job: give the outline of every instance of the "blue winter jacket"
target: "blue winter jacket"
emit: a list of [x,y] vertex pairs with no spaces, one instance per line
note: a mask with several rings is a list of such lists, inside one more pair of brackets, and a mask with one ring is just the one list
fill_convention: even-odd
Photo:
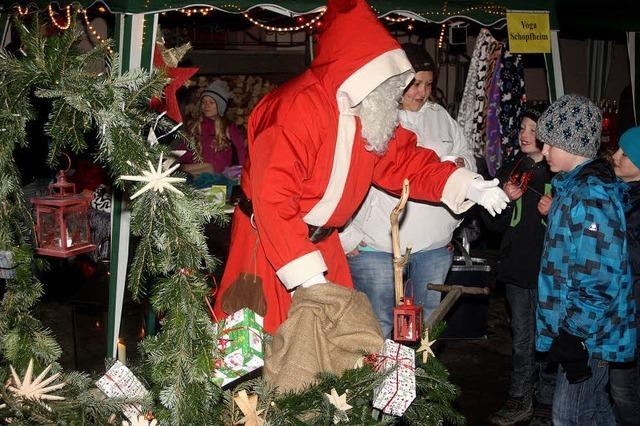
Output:
[[634,327],[635,305],[627,250],[626,225],[624,213],[626,184],[617,180],[611,167],[605,160],[597,159],[583,163],[570,172],[558,174],[552,181],[555,195],[548,217],[548,224],[539,276],[536,350],[544,352],[548,351],[554,338],[561,327],[571,334],[583,338],[591,358],[624,363],[633,359],[636,345],[636,331]]

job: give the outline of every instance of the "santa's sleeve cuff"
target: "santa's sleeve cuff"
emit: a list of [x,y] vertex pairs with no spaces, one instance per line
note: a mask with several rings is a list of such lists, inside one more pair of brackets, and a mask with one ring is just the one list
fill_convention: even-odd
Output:
[[459,168],[451,174],[445,184],[442,194],[441,201],[450,208],[453,213],[460,214],[466,211],[474,204],[472,201],[466,200],[466,195],[471,182],[480,175],[465,168]]
[[287,289],[291,290],[298,286],[310,278],[318,274],[322,274],[328,269],[320,252],[317,249],[316,251],[308,253],[286,264],[276,272],[277,275]]

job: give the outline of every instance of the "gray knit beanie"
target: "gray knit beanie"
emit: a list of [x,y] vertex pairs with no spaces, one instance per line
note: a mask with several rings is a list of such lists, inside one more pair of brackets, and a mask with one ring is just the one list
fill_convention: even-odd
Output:
[[600,144],[602,125],[602,117],[600,109],[589,99],[580,95],[570,94],[562,97],[555,101],[542,114],[537,123],[536,137],[542,142],[561,149],[570,153],[592,159],[596,157]]
[[227,82],[222,80],[214,80],[201,94],[200,98],[207,96],[212,98],[216,102],[218,113],[221,117],[225,114],[232,96]]

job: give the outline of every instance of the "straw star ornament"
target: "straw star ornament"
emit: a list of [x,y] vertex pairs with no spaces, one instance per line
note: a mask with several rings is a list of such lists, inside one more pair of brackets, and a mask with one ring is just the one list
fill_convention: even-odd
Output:
[[168,176],[178,168],[179,168],[181,164],[175,164],[170,168],[163,171],[163,156],[161,153],[157,168],[155,168],[151,162],[148,162],[149,170],[143,171],[141,176],[133,176],[127,175],[119,177],[121,180],[125,180],[139,182],[148,182],[143,187],[130,197],[132,200],[147,191],[152,190],[162,193],[166,189],[183,196],[183,193],[174,187],[173,183],[183,182],[187,179],[182,178],[172,177]]
[[429,339],[429,329],[426,329],[424,336],[421,340],[420,347],[416,351],[416,353],[422,352],[423,363],[427,363],[429,355],[436,357],[431,347],[435,342],[435,340],[431,341]]
[[234,400],[235,402],[245,416],[235,424],[243,424],[247,426],[261,426],[265,425],[265,420],[259,416],[265,410],[257,410],[258,399],[258,395],[251,395],[249,396],[245,390],[240,390]]
[[145,415],[140,415],[134,419],[130,421],[124,421],[122,422],[122,426],[157,426],[157,420],[153,418],[150,419],[149,416]]
[[332,388],[330,394],[325,393],[325,395],[328,399],[331,404],[338,410],[335,414],[333,420],[335,425],[343,421],[348,422],[348,417],[345,412],[353,407],[347,403],[347,392],[341,395],[338,394],[335,388]]
[[64,382],[49,386],[49,384],[55,381],[60,375],[60,373],[56,373],[47,378],[46,377],[53,365],[48,366],[32,381],[33,371],[33,360],[31,359],[29,363],[23,379],[20,379],[12,365],[10,367],[12,378],[6,388],[18,398],[30,399],[41,402],[48,401],[54,401],[65,400],[64,396],[52,395],[49,393],[60,389],[66,386]]

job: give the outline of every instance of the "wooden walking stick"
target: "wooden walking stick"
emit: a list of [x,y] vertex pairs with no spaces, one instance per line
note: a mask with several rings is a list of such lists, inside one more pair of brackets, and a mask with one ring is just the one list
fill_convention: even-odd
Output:
[[399,202],[390,214],[393,256],[394,278],[396,306],[400,305],[404,294],[403,277],[403,270],[408,261],[411,250],[411,248],[407,247],[405,254],[401,255],[400,251],[399,230],[399,217],[406,205],[409,195],[409,183],[408,179],[404,179],[401,196]]
[[405,297],[404,293],[403,270],[408,261],[411,252],[411,248],[407,247],[404,256],[400,252],[399,229],[399,217],[406,204],[409,194],[409,182],[405,178],[400,200],[390,215],[392,236],[393,259],[394,275],[394,282],[396,302],[393,312],[394,332],[393,337],[395,341],[412,342],[419,340],[421,335],[423,316],[423,311],[422,306],[413,305],[413,297]]

